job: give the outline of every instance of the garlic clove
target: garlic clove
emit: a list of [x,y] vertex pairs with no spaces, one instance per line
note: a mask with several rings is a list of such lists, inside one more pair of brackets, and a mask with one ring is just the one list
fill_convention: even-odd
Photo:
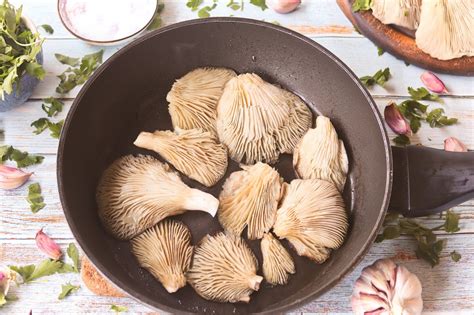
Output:
[[11,283],[15,281],[16,275],[17,274],[10,269],[11,268],[5,267],[0,267],[0,295],[7,296]]
[[449,137],[444,140],[444,149],[445,151],[458,152],[467,152],[468,150],[465,144],[458,139],[454,137]]
[[29,173],[25,172],[20,169],[3,165],[0,165],[0,189],[14,189],[19,187],[23,185],[30,177],[34,173]]
[[427,71],[420,76],[420,78],[423,83],[430,91],[441,94],[442,93],[448,93],[448,91],[444,84],[434,73]]
[[289,13],[293,11],[301,4],[301,0],[266,0],[266,4],[276,12],[278,13],[285,14]]
[[40,229],[37,233],[35,238],[38,249],[48,256],[50,258],[56,260],[60,259],[62,255],[62,252],[58,244],[42,231],[42,229]]
[[390,104],[385,107],[384,113],[384,117],[387,124],[396,134],[402,135],[411,134],[412,132],[409,124],[403,116],[395,103],[391,102]]

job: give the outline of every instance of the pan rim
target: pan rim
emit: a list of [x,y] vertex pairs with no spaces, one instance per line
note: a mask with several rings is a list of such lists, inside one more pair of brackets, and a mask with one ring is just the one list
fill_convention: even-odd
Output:
[[72,220],[65,197],[62,166],[65,144],[71,121],[82,99],[89,88],[100,75],[117,59],[141,43],[157,35],[179,28],[208,23],[223,23],[246,24],[274,30],[296,38],[318,50],[323,53],[340,67],[359,88],[365,97],[376,119],[382,138],[385,152],[386,174],[386,179],[384,196],[376,223],[373,227],[367,240],[361,245],[359,250],[347,264],[346,268],[335,278],[318,289],[295,300],[289,304],[262,311],[260,314],[282,312],[297,308],[317,298],[331,289],[358,265],[365,256],[373,243],[378,231],[382,225],[384,217],[388,207],[392,188],[393,172],[393,163],[390,143],[381,114],[370,94],[350,68],[331,52],[313,40],[297,32],[278,25],[253,19],[234,17],[213,17],[204,19],[196,19],[175,23],[150,32],[132,41],[111,56],[97,69],[82,87],[73,102],[65,120],[58,147],[57,160],[57,177],[58,189],[61,203],[66,220],[77,242],[91,262],[101,274],[128,295],[139,302],[157,311],[161,311],[187,313],[153,300],[144,295],[134,291],[125,283],[120,280],[99,261],[94,256],[89,245],[82,238],[80,230]]

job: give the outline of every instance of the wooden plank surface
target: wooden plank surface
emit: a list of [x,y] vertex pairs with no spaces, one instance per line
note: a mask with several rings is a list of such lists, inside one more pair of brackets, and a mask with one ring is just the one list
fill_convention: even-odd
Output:
[[[43,116],[40,99],[53,95],[57,80],[56,76],[66,69],[54,59],[54,53],[78,56],[101,49],[74,39],[62,26],[56,13],[56,0],[13,0],[17,4],[24,3],[26,14],[38,24],[48,23],[55,29],[54,35],[48,36],[44,46],[46,78],[37,88],[31,100],[22,106],[7,113],[0,113],[0,126],[5,132],[0,138],[0,144],[12,144],[21,149],[45,155],[45,160],[41,165],[30,167],[35,173],[31,180],[40,182],[47,206],[37,214],[32,214],[25,199],[26,187],[11,191],[0,191],[0,265],[35,263],[43,258],[34,245],[35,232],[42,227],[64,247],[74,239],[64,218],[58,196],[56,180],[56,155],[58,140],[50,138],[47,132],[37,136],[32,133],[31,122]],[[459,314],[472,314],[474,310],[474,208],[474,201],[470,201],[453,209],[461,215],[461,231],[453,235],[442,235],[449,239],[444,255],[455,249],[463,255],[458,264],[445,257],[439,266],[432,269],[424,262],[416,259],[413,254],[415,242],[407,237],[374,245],[359,266],[333,289],[316,300],[295,311],[323,314],[350,313],[349,299],[353,283],[363,267],[380,258],[393,257],[418,275],[423,284],[423,295],[426,313],[447,314],[454,310]],[[375,87],[371,92],[381,110],[391,99],[399,102],[407,97],[407,86],[420,87],[419,77],[423,70],[413,66],[409,66],[387,54],[377,57],[377,49],[372,43],[355,32],[332,0],[308,0],[292,15],[280,15],[269,10],[263,11],[247,3],[243,13],[224,9],[226,1],[221,0],[224,5],[212,12],[213,16],[227,16],[231,14],[279,23],[305,34],[333,52],[359,76],[371,74],[381,68],[390,67],[393,75],[385,88]],[[15,292],[19,300],[11,303],[0,311],[6,314],[26,314],[31,310],[36,314],[107,314],[111,304],[126,305],[132,314],[151,314],[155,312],[129,298],[96,297],[84,287],[63,301],[57,300],[61,284],[70,281],[74,284],[81,283],[77,274],[57,275],[24,286]],[[470,148],[474,150],[474,81],[470,78],[441,75],[451,92],[442,105],[431,104],[445,108],[448,115],[460,118],[460,123],[452,127],[434,129],[424,126],[412,141],[441,149],[446,136],[455,136],[463,140]],[[196,13],[186,8],[183,0],[165,1],[163,20],[165,24],[196,18]],[[56,119],[64,118],[78,90],[77,88],[64,97],[66,105],[64,111]],[[441,221],[438,215],[419,219],[423,224],[438,225]],[[107,47],[105,53],[106,59],[121,47]]]

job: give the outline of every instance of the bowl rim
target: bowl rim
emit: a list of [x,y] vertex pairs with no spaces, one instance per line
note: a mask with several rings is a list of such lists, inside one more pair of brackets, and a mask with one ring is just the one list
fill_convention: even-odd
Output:
[[67,208],[67,203],[65,199],[65,188],[63,184],[63,175],[62,164],[66,139],[72,118],[87,90],[108,66],[134,47],[159,34],[183,27],[207,23],[240,23],[269,28],[296,38],[317,49],[338,65],[352,80],[358,87],[366,99],[373,113],[379,128],[384,147],[386,170],[385,174],[379,174],[386,177],[384,193],[378,217],[366,240],[362,243],[358,252],[348,260],[347,265],[336,277],[317,290],[308,293],[289,304],[275,307],[270,310],[262,310],[261,314],[273,314],[288,311],[304,305],[332,289],[338,283],[358,266],[371,247],[381,227],[388,208],[392,188],[393,174],[393,163],[391,146],[382,116],[375,102],[370,94],[353,71],[334,54],[320,44],[304,35],[284,27],[267,22],[253,19],[237,17],[211,17],[204,19],[196,19],[175,23],[150,32],[134,40],[115,53],[96,70],[83,86],[77,95],[66,117],[59,141],[57,160],[57,181],[61,204],[68,224],[75,238],[85,254],[100,273],[122,291],[139,303],[158,311],[191,313],[168,306],[132,290],[124,290],[129,286],[119,279],[94,257],[87,242],[82,239],[80,229],[76,227]]
[[[132,38],[136,36],[145,30],[152,22],[157,12],[159,3],[156,1],[154,13],[151,17],[145,24],[144,26],[135,32],[129,35],[124,37],[111,40],[96,40],[87,38],[78,34],[70,28],[64,20],[63,13],[59,5],[66,0],[57,0],[57,12],[60,19],[61,23],[66,29],[70,33],[75,37],[81,40],[92,44],[101,45],[106,45],[117,44],[121,42]],[[95,1],[101,1],[97,0]]]

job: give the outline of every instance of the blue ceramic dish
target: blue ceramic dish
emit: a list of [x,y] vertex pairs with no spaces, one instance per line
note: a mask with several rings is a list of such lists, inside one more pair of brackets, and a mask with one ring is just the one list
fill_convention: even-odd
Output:
[[[4,112],[9,110],[26,102],[26,101],[32,94],[39,81],[38,79],[30,75],[25,72],[25,73],[20,76],[19,81],[19,90],[18,87],[18,83],[13,84],[13,90],[11,94],[5,94],[2,100],[0,96],[0,112]],[[32,32],[37,32],[37,30],[33,23],[28,18],[22,17],[25,24]],[[43,63],[43,54],[41,50],[37,56],[37,62],[42,65]]]

